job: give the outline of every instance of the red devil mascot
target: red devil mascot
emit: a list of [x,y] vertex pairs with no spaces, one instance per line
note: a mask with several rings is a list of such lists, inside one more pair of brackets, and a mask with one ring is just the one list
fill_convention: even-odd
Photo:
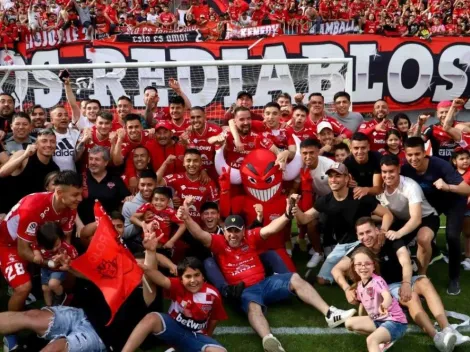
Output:
[[[239,214],[243,216],[247,224],[251,224],[256,219],[255,204],[261,204],[263,208],[264,219],[263,226],[267,225],[273,220],[284,214],[286,205],[286,195],[281,193],[283,181],[291,181],[298,176],[301,166],[301,158],[298,150],[292,161],[288,163],[283,173],[276,163],[276,157],[274,153],[266,149],[257,149],[250,152],[244,159],[239,169],[230,168],[226,163],[222,147],[216,152],[215,163],[217,172],[221,175],[220,180],[221,193],[220,200],[220,211],[222,216],[226,217],[231,214]],[[263,251],[270,250],[275,250],[290,270],[295,272],[295,267],[285,249],[284,231],[280,231],[265,241]],[[235,185],[243,183],[244,194],[231,197],[231,185]]]

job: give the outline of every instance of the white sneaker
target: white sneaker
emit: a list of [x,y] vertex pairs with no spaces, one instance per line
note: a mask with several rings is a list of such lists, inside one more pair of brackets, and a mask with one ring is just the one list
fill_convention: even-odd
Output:
[[327,322],[329,327],[332,328],[336,327],[342,324],[349,318],[355,315],[356,313],[356,309],[351,309],[346,311],[344,310],[339,309],[333,306],[330,306],[329,310],[331,314],[330,313],[330,317],[325,317],[326,321]]
[[315,268],[323,259],[324,258],[323,255],[315,251],[311,258],[306,264],[307,268]]
[[265,336],[262,341],[263,348],[265,352],[285,352],[285,350],[282,346],[278,339],[271,334]]
[[435,347],[441,352],[452,352],[455,346],[457,340],[457,336],[452,332],[442,330],[444,331],[438,332],[437,332],[433,339],[434,341]]
[[463,265],[464,270],[469,271],[470,271],[470,258],[466,258],[465,260],[461,262],[462,267]]
[[463,335],[454,328],[450,325],[444,329],[443,332],[447,333],[451,333],[455,335],[456,335],[456,340],[455,345],[457,346],[470,342],[470,337],[465,335]]
[[393,346],[395,342],[393,341],[391,342],[390,342],[379,344],[379,348],[380,352],[384,352],[388,350]]

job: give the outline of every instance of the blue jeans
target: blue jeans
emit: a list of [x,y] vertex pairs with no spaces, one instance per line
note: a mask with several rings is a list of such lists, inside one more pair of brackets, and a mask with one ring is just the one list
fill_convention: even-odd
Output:
[[266,278],[257,284],[244,289],[241,297],[242,305],[242,309],[247,313],[250,302],[256,303],[263,307],[263,311],[265,311],[268,304],[275,303],[286,299],[294,295],[290,289],[290,283],[293,273],[285,273],[283,274],[274,275]]
[[[398,301],[400,301],[400,298],[399,291],[402,283],[400,282],[396,282],[388,285],[390,294]],[[415,284],[419,279],[428,277],[425,275],[415,275],[417,276],[412,276],[411,281],[411,288],[413,289]]]
[[163,331],[154,335],[179,351],[190,352],[204,352],[207,347],[215,346],[222,348],[224,347],[214,339],[206,335],[199,333],[197,333],[183,327],[167,314],[155,312],[160,318],[163,325]]
[[53,271],[47,268],[41,268],[41,285],[48,285],[48,284],[51,279],[55,279],[61,282],[65,281],[66,276],[66,272],[58,271]]
[[390,333],[391,337],[391,341],[395,341],[402,337],[403,337],[406,332],[407,328],[407,324],[402,323],[388,320],[384,321],[374,321],[374,323],[377,328],[382,327],[384,328]]
[[[209,282],[211,283],[222,293],[228,285],[214,257],[209,257],[204,260],[204,267],[206,276]],[[271,271],[277,274],[288,273],[290,272],[284,262],[274,250],[269,250],[259,255],[262,262],[265,267]]]
[[43,310],[47,310],[53,313],[48,329],[42,338],[53,341],[62,338],[66,338],[68,346],[68,352],[106,352],[106,347],[96,332],[91,324],[87,319],[86,315],[82,309],[71,307],[58,306],[54,307],[44,307]]
[[331,273],[331,271],[337,263],[353,249],[361,242],[357,241],[356,242],[344,244],[337,244],[332,251],[325,260],[317,276],[332,283],[335,281]]

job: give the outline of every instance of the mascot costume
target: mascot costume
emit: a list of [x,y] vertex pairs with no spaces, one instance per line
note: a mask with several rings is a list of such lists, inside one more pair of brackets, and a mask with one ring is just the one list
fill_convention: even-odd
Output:
[[[296,137],[297,151],[293,159],[288,163],[283,173],[276,164],[276,154],[266,149],[257,149],[250,152],[244,159],[239,169],[230,168],[225,161],[224,148],[220,148],[216,153],[215,162],[216,169],[220,176],[221,195],[220,200],[220,210],[222,218],[234,214],[243,215],[247,228],[256,220],[255,204],[261,204],[263,208],[263,226],[267,225],[273,220],[285,214],[286,204],[286,195],[282,193],[283,181],[293,181],[298,175],[302,164],[299,149],[299,141]],[[272,250],[276,251],[287,267],[292,272],[296,271],[294,264],[285,249],[285,243],[284,230],[266,239],[262,252]],[[231,197],[231,185],[238,185],[243,184],[244,194]]]

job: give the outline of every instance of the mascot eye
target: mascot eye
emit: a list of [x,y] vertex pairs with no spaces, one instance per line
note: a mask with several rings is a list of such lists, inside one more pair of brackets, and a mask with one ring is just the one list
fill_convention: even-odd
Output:
[[268,184],[269,184],[273,182],[274,180],[274,175],[272,175],[264,181]]
[[248,179],[251,183],[256,184],[257,182],[254,178],[250,177],[248,177]]

